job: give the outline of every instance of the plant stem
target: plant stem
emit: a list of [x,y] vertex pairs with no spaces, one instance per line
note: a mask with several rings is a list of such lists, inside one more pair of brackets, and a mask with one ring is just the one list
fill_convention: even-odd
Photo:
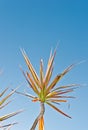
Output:
[[35,120],[30,130],[35,130],[36,127],[40,118],[44,115],[45,110],[44,103],[42,102],[40,102],[40,112],[36,119]]

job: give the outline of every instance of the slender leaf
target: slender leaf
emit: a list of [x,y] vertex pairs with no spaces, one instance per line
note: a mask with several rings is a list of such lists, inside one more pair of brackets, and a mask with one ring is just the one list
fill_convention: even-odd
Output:
[[14,116],[22,112],[24,110],[19,110],[21,111],[14,112],[0,117],[0,121],[2,121]]
[[50,103],[48,102],[46,102],[46,103],[58,112],[65,116],[69,118],[72,118],[70,116],[63,112],[59,109]]
[[51,72],[51,71],[53,64],[54,59],[56,54],[56,50],[55,50],[53,55],[51,56],[50,56],[47,67],[46,74],[44,79],[44,83],[46,83],[47,82],[48,84],[47,80]]
[[69,88],[73,87],[75,88],[76,87],[81,85],[79,84],[68,84],[70,85],[66,85],[58,87],[52,90],[53,91],[59,90],[62,89],[60,90]]
[[43,60],[41,58],[40,65],[40,76],[41,86],[43,86],[43,82],[45,81],[43,81],[44,77],[43,66]]
[[0,92],[0,96],[1,98],[8,89],[7,87],[1,94]]
[[15,92],[17,88],[11,92],[5,97],[0,101],[0,107],[13,93],[14,95],[14,91]]
[[18,122],[14,122],[16,123],[12,123],[5,125],[0,126],[0,128],[2,128],[12,126],[18,124]]
[[47,89],[47,93],[48,92],[55,87],[55,86],[60,79],[68,72],[74,67],[74,64],[71,65],[60,74],[56,76],[50,85]]
[[27,71],[27,75],[30,81],[32,88],[36,94],[39,94],[39,92],[36,85],[28,72]]
[[48,101],[55,102],[67,102],[67,100],[61,100],[55,99],[51,99]]
[[8,105],[11,101],[9,101],[3,105],[0,106],[0,110],[1,109]]
[[18,94],[19,94],[29,97],[27,98],[32,98],[32,99],[36,98],[36,97],[28,93],[24,93],[16,91],[14,91]]
[[23,56],[30,71],[32,75],[32,76],[34,79],[37,85],[37,86],[41,88],[41,87],[40,83],[39,78],[31,63],[26,54],[24,50],[21,50]]

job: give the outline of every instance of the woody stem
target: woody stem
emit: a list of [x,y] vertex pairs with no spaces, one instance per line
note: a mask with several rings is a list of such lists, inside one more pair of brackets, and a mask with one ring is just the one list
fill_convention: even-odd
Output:
[[42,102],[40,102],[40,112],[36,119],[35,120],[30,130],[35,130],[36,127],[40,118],[44,115],[45,109],[44,103]]

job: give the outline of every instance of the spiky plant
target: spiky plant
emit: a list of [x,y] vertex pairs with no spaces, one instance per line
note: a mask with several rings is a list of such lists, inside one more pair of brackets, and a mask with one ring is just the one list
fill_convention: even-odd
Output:
[[[7,92],[8,88],[5,89],[0,93],[0,98],[2,98],[0,101],[0,109],[2,109],[7,106],[11,101],[7,101],[15,93],[16,89],[12,91],[7,95],[4,98],[3,96]],[[7,120],[8,118],[10,118],[18,114],[23,111],[22,110],[20,110],[16,112],[13,112],[2,116],[0,116],[0,123],[3,122],[4,120]],[[0,127],[2,130],[10,130],[13,125],[17,124],[16,122],[15,123],[6,124],[6,125],[0,125]],[[3,97],[3,98],[2,97]]]
[[74,88],[78,85],[76,84],[71,84],[58,87],[56,87],[56,84],[62,79],[64,75],[68,73],[74,66],[74,64],[71,65],[66,68],[62,73],[57,75],[54,79],[53,81],[50,81],[52,75],[53,69],[53,64],[56,53],[56,49],[52,55],[52,53],[51,51],[47,66],[46,72],[44,75],[43,65],[43,61],[41,58],[40,63],[40,76],[38,76],[36,72],[27,55],[24,50],[21,50],[23,56],[25,60],[28,67],[29,71],[25,72],[22,70],[23,73],[28,83],[30,88],[35,92],[36,96],[31,95],[27,93],[23,93],[19,92],[17,93],[22,94],[31,98],[32,98],[32,101],[35,102],[37,101],[40,102],[40,108],[41,108],[40,112],[38,116],[35,120],[30,130],[35,130],[36,125],[37,125],[38,122],[39,124],[39,130],[44,130],[44,115],[45,109],[44,105],[45,103],[54,109],[58,112],[65,116],[69,118],[71,118],[70,116],[65,113],[55,106],[55,104],[58,104],[64,102],[64,103],[68,101],[66,100],[69,98],[73,98],[75,97],[71,96],[64,95],[71,92],[73,92]]
[[16,123],[12,123],[5,125],[1,125],[0,128],[3,130],[11,130],[12,126],[18,124],[18,122],[14,122]]

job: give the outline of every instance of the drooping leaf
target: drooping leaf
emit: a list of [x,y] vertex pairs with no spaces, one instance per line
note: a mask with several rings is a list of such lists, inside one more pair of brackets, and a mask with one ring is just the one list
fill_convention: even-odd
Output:
[[70,89],[60,92],[59,91],[57,95],[60,95],[65,94],[71,92],[73,92],[73,89]]
[[18,94],[20,94],[29,98],[33,98],[32,99],[36,98],[36,97],[30,94],[25,92],[25,93],[20,92],[18,91],[14,91]]
[[59,98],[57,99],[64,98],[77,98],[73,96],[63,96],[53,95],[55,96],[51,97],[51,99],[54,98],[52,99]]
[[70,116],[63,112],[59,109],[50,103],[48,102],[46,102],[46,103],[58,112],[65,116],[69,118],[72,118]]
[[80,86],[80,84],[71,84],[67,85],[64,85],[56,88],[51,91],[61,90],[63,89],[72,88],[73,86],[74,90],[77,86]]

